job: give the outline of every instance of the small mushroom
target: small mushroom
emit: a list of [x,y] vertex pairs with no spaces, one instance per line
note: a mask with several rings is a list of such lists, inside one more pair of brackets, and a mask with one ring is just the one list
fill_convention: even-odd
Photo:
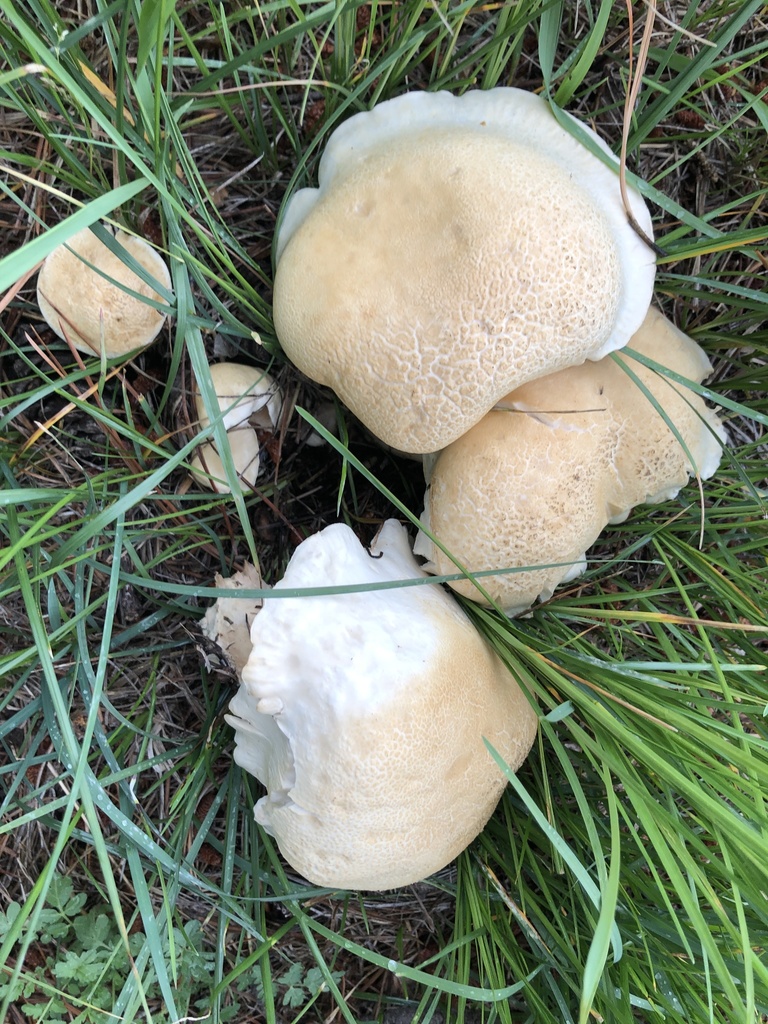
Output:
[[262,581],[259,566],[246,562],[242,570],[236,572],[230,577],[215,576],[215,587],[233,591],[232,596],[220,597],[208,608],[200,624],[203,634],[218,646],[235,672],[240,675],[252,651],[250,628],[263,603],[261,599],[249,599],[237,595],[237,591],[244,589],[263,589],[264,585]]
[[[282,395],[275,380],[262,369],[229,362],[210,365],[210,376],[217,397],[218,411],[226,429],[234,466],[242,484],[248,488],[253,488],[260,472],[260,448],[257,429],[273,430],[279,421],[282,404]],[[204,442],[189,463],[193,476],[202,484],[220,493],[229,493],[231,488],[227,480],[226,469],[214,442]],[[200,428],[207,428],[211,421],[202,395],[196,391],[195,402]]]
[[424,577],[411,553],[404,527],[389,519],[367,551],[348,527],[338,523],[305,540],[296,550],[281,581],[276,584],[250,629],[253,648],[227,718],[236,730],[235,761],[265,784],[268,793],[254,806],[255,819],[274,836],[288,862],[314,884],[344,888],[381,889],[402,886],[428,876],[450,862],[482,830],[506,783],[482,740],[486,737],[514,771],[526,757],[536,733],[537,714],[506,666],[481,637],[454,599],[439,586],[425,585],[279,598],[279,593],[296,588],[363,584],[372,587],[391,581]]
[[[333,132],[320,163],[318,189],[300,189],[288,203],[277,238],[274,316],[277,335],[287,355],[311,378],[330,387],[380,440],[401,451],[417,454],[437,451],[467,431],[503,396],[525,382],[623,347],[640,325],[650,303],[655,270],[653,253],[629,225],[620,194],[615,162],[606,145],[586,125],[579,126],[612,168],[560,126],[544,98],[516,89],[501,88],[458,95],[412,92],[352,117]],[[633,219],[651,236],[651,218],[639,193],[629,189]]]
[[[478,582],[508,614],[519,614],[538,600],[549,599],[558,585],[571,580],[586,568],[586,552],[609,522],[620,522],[636,504],[673,498],[694,472],[706,479],[717,470],[726,434],[716,415],[697,395],[622,354],[641,388],[613,356],[566,370],[519,387],[477,425],[430,461],[422,531],[417,537],[413,551],[427,559],[426,570],[440,575],[456,573],[456,564],[426,535],[428,530],[469,572],[507,570],[478,578]],[[652,308],[630,344],[635,351],[698,383],[711,369],[699,346],[675,328],[660,312]],[[450,585],[465,597],[485,603],[474,582],[464,578]],[[686,444],[690,458],[664,418],[655,408],[642,388],[648,389]]]
[[[135,272],[88,228],[76,233],[66,242],[54,249],[44,261],[37,281],[37,300],[43,317],[54,332],[82,352],[98,355],[103,351],[107,358],[122,357],[148,346],[156,338],[167,317],[155,304],[169,301]],[[143,268],[160,290],[170,293],[171,281],[169,270],[161,256],[143,239],[119,230],[114,235],[116,243]]]
[[[612,488],[610,419],[605,406],[581,413],[559,394],[539,408],[561,408],[566,414],[556,419],[538,413],[494,410],[436,457],[427,476],[428,484],[421,520],[423,525],[414,545],[414,553],[427,559],[426,570],[435,574],[450,575],[460,571],[450,556],[434,544],[428,531],[470,572],[507,569],[510,573],[479,577],[478,584],[510,614],[518,614],[539,599],[548,599],[556,586],[575,578],[586,569],[586,551],[606,524]],[[461,579],[448,584],[457,592],[480,603],[487,603],[471,580]],[[560,371],[557,377],[574,371]]]

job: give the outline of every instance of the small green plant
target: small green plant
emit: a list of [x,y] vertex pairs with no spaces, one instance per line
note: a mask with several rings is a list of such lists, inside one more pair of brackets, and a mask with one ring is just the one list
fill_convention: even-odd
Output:
[[[306,969],[303,964],[296,962],[291,965],[288,971],[274,979],[277,985],[285,988],[282,997],[282,1005],[294,1009],[302,1006],[317,995],[326,987],[322,971],[317,967]],[[333,971],[331,975],[334,981],[338,982],[343,976],[343,972]]]
[[[62,875],[55,874],[49,889],[48,905],[41,912],[35,931],[41,942],[48,944],[64,938],[74,925],[74,921],[81,913],[87,898],[85,893],[74,893],[71,881]],[[4,937],[10,930],[21,911],[21,905],[11,901],[6,912],[0,911],[0,938]]]
[[[30,938],[43,948],[44,960],[13,983],[0,984],[0,999],[9,998],[29,1020],[55,1024],[70,1024],[74,1007],[78,1024],[104,1024],[105,1020],[117,1019],[110,1011],[132,965],[147,940],[144,933],[138,930],[129,935],[126,948],[109,908],[101,903],[85,910],[86,893],[76,893],[69,878],[56,873],[49,888],[49,899]],[[203,1015],[209,1007],[207,993],[216,955],[205,947],[202,925],[193,919],[181,929],[173,928],[176,963],[176,993],[179,1005],[193,1006]],[[23,908],[13,901],[0,916],[0,941],[8,934]],[[306,999],[320,986],[308,977],[302,988],[300,978],[292,979],[293,997]],[[148,1001],[161,996],[157,979],[146,978],[145,993]],[[226,1007],[221,1019],[225,1020],[238,1012],[237,1002]],[[253,985],[255,980],[249,974],[244,976],[244,984]],[[169,1019],[160,1014],[152,1017],[157,1022]]]
[[[0,997],[17,1006],[30,1022],[60,1024],[102,1024],[119,1018],[111,1012],[134,957],[138,956],[147,940],[142,930],[130,933],[127,951],[108,907],[102,903],[86,909],[87,894],[75,891],[70,878],[56,873],[51,882],[48,901],[31,936],[26,926],[25,935],[44,949],[44,960],[12,982],[0,983]],[[194,919],[172,931],[176,965],[175,990],[177,1006],[186,1007],[193,1016],[206,1016],[210,1011],[210,981],[215,965],[215,952],[206,947],[203,927]],[[294,962],[285,972],[270,979],[286,1009],[298,1009],[313,1000],[327,987],[321,969]],[[240,975],[232,991],[243,993],[250,990],[260,1002],[265,997],[261,966],[256,964]],[[21,905],[13,901],[0,914],[0,942],[8,935],[22,911]],[[158,979],[149,977],[143,981],[147,1002],[163,1001]],[[236,998],[218,1012],[220,1021],[232,1020],[241,1009]],[[171,1024],[168,1014],[153,1013],[154,1024]],[[338,983],[344,972],[332,971],[330,976]]]
[[[104,1021],[104,1011],[110,1006],[126,972],[130,969],[129,954],[136,955],[145,939],[139,931],[129,938],[129,951],[124,948],[108,908],[100,905],[85,911],[86,893],[76,893],[69,878],[56,873],[50,885],[48,904],[42,911],[31,938],[44,948],[44,961],[12,983],[0,984],[0,995],[18,1004],[29,1020],[57,1024],[71,1020],[70,1012],[73,1005],[81,1009],[77,1019],[85,1024],[91,1021]],[[4,913],[0,912],[0,940],[8,933],[23,908],[13,901]]]

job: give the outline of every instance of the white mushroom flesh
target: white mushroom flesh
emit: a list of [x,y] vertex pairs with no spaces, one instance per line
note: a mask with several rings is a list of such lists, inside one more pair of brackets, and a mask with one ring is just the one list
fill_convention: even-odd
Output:
[[[274,430],[279,421],[282,405],[282,394],[275,380],[262,369],[224,361],[209,367],[218,409],[213,409],[213,416],[220,415],[226,431],[234,468],[243,487],[253,488],[261,471],[260,448],[257,430]],[[193,476],[202,484],[221,493],[231,493],[231,486],[224,463],[214,441],[203,443],[190,462]],[[198,390],[195,397],[198,420],[202,430],[210,425],[211,419],[204,399]]]

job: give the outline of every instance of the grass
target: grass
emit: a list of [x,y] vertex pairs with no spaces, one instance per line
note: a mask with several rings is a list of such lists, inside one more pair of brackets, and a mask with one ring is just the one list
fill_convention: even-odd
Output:
[[[224,354],[271,368],[297,406],[317,414],[325,398],[281,359],[270,316],[271,242],[285,192],[312,180],[324,139],[341,118],[410,88],[486,88],[502,83],[549,90],[556,103],[591,121],[619,152],[631,48],[636,59],[647,10],[635,4],[632,30],[623,4],[424,2],[198,4],[0,2],[0,131],[3,313],[0,354],[0,708],[0,1017],[12,1021],[420,1021],[753,1023],[768,1015],[768,727],[768,523],[764,431],[768,418],[768,338],[765,291],[767,23],[762,3],[730,0],[662,6],[627,138],[627,162],[651,203],[660,247],[657,294],[666,311],[705,347],[716,369],[704,392],[724,407],[732,444],[715,479],[605,531],[586,576],[519,621],[470,608],[477,625],[540,702],[540,740],[481,837],[450,869],[416,887],[377,896],[321,891],[294,877],[250,817],[258,787],[231,762],[231,733],[222,718],[235,681],[198,634],[196,623],[215,593],[212,581],[258,553],[267,579],[276,579],[299,538],[341,515],[368,536],[396,499],[418,514],[421,486],[414,468],[375,448],[341,409],[341,444],[309,449],[305,420],[292,418],[254,495],[213,496],[196,488],[185,470],[197,436],[190,396],[194,377],[206,389],[208,360]],[[75,359],[40,323],[31,275],[40,258],[79,227],[105,217],[148,236],[168,258],[173,274],[173,319],[156,347],[117,369]]]

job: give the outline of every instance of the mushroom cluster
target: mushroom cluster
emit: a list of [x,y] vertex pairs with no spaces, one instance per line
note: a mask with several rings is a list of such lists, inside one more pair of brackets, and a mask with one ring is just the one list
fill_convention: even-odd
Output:
[[[428,487],[415,561],[404,528],[388,520],[370,550],[363,549],[347,527],[336,524],[303,542],[250,627],[250,649],[228,717],[236,732],[236,760],[267,787],[254,812],[291,864],[316,884],[383,889],[420,879],[450,861],[483,827],[505,783],[482,740],[486,739],[515,770],[532,745],[537,716],[521,686],[474,628],[451,594],[437,585],[386,586],[390,581],[426,579],[426,573],[481,573],[488,598],[516,614],[583,569],[587,550],[607,523],[620,521],[637,504],[675,495],[694,471],[704,478],[716,470],[725,436],[718,418],[689,390],[645,367],[643,357],[667,367],[675,379],[702,380],[710,368],[701,350],[651,306],[655,270],[649,213],[639,193],[629,188],[629,211],[621,199],[615,159],[595,133],[581,124],[571,135],[541,98],[511,88],[462,95],[411,93],[351,118],[332,134],[320,164],[318,189],[300,189],[286,204],[275,246],[274,320],[279,341],[300,370],[333,390],[382,443],[423,458]],[[461,595],[479,599],[470,576],[454,586]],[[335,588],[340,583],[349,590],[291,596],[296,588]],[[629,341],[641,362],[615,357]],[[240,615],[240,663],[245,652]]]
[[[423,455],[428,487],[416,553],[426,558],[429,572],[481,574],[488,596],[514,615],[585,569],[585,552],[608,523],[619,521],[638,503],[659,501],[676,493],[694,472],[704,479],[716,470],[725,436],[721,423],[700,399],[638,364],[620,366],[610,355],[628,345],[696,384],[710,371],[704,354],[651,306],[655,270],[650,216],[639,191],[627,189],[629,210],[623,204],[615,159],[597,134],[574,120],[574,135],[562,126],[544,99],[515,88],[464,93],[410,93],[354,116],[333,133],[320,162],[318,188],[298,190],[287,205],[276,243],[274,318],[279,341],[297,366],[318,382],[330,385],[377,438],[401,451]],[[470,578],[454,588],[477,601],[482,593]]]
[[[621,522],[637,504],[661,502],[675,496],[693,473],[708,479],[718,467],[726,434],[718,418],[697,395],[638,362],[632,362],[631,376],[624,365],[610,356],[543,377],[512,392],[468,432],[428,462],[425,507],[414,551],[428,560],[425,569],[438,575],[456,573],[456,562],[474,570],[505,570],[478,580],[484,592],[510,615],[519,614],[538,600],[548,600],[557,586],[574,578],[586,568],[586,553],[607,524]],[[700,348],[653,307],[630,343],[633,351],[698,384],[711,369]],[[470,579],[462,579],[449,584],[465,597],[484,603],[484,596]],[[444,549],[433,543],[438,536]]]

